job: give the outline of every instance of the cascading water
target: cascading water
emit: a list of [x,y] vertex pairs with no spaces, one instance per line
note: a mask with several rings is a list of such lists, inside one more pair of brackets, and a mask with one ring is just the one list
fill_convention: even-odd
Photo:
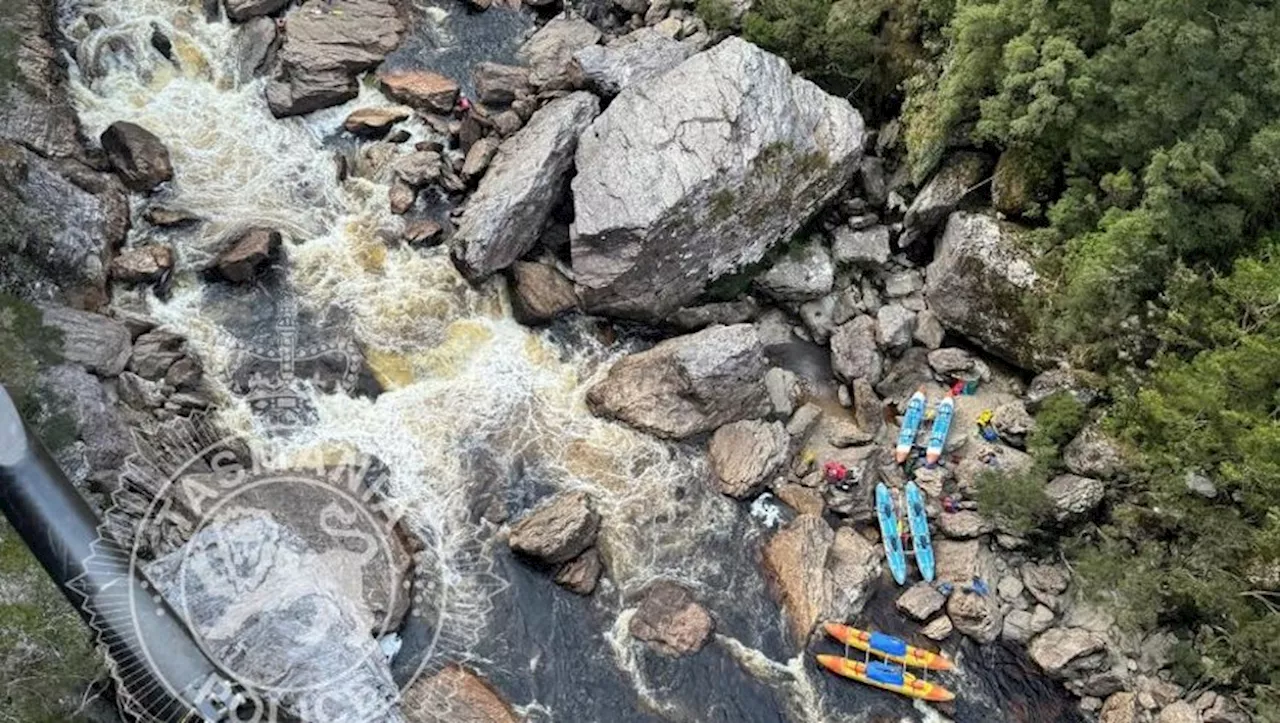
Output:
[[[71,84],[86,135],[96,137],[113,121],[131,120],[157,134],[171,152],[176,177],[151,203],[184,210],[206,221],[173,231],[135,223],[130,243],[163,240],[177,250],[179,271],[170,299],[145,298],[148,313],[190,340],[201,356],[220,396],[219,423],[280,454],[344,448],[375,457],[389,469],[389,493],[409,509],[410,521],[435,547],[437,573],[451,593],[436,623],[442,641],[430,654],[482,669],[529,719],[572,721],[635,720],[709,721],[936,719],[937,713],[826,678],[784,643],[780,611],[766,592],[756,553],[767,529],[741,506],[709,490],[702,451],[651,437],[590,415],[584,404],[584,390],[626,347],[599,342],[584,319],[548,332],[534,333],[512,320],[501,283],[473,288],[458,275],[443,249],[423,250],[393,243],[404,221],[388,211],[386,185],[353,175],[340,179],[334,159],[342,119],[355,108],[391,104],[364,82],[357,100],[301,118],[276,120],[266,107],[262,79],[247,78],[242,65],[247,50],[237,26],[207,18],[196,0],[66,0],[63,29],[77,42]],[[272,301],[286,295],[326,332],[353,338],[384,391],[372,398],[306,389],[315,420],[289,436],[271,435],[227,382],[236,372],[232,343],[272,318]],[[483,517],[516,513],[550,491],[589,491],[605,521],[601,532],[609,582],[593,598],[577,598],[511,558]],[[626,639],[624,600],[653,580],[666,577],[689,584],[718,618],[717,642],[685,662],[659,658]],[[226,238],[251,226],[279,229],[287,239],[280,280],[241,292],[205,283],[196,272]],[[425,7],[405,48],[426,47],[450,36],[443,24],[467,22],[469,43],[446,54],[456,69],[510,50],[510,34],[528,26],[527,18],[501,8],[475,17],[437,2]],[[957,720],[988,721],[1003,707],[977,686],[961,684],[977,701],[960,705]],[[171,60],[151,40],[158,32],[171,41]],[[486,39],[484,22],[499,28],[500,37]],[[431,134],[421,123],[411,129],[419,140]]]

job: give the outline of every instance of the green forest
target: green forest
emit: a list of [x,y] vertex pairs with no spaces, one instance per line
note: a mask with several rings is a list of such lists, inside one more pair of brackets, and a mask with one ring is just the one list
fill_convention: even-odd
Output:
[[[1280,721],[1280,260],[1280,3],[1223,0],[758,0],[734,30],[791,61],[793,67],[831,92],[845,96],[876,125],[897,118],[902,128],[899,153],[913,183],[923,182],[952,148],[976,148],[1000,157],[995,176],[1019,192],[1014,204],[996,206],[1024,223],[1052,291],[1037,310],[1037,341],[1104,382],[1103,424],[1133,455],[1129,479],[1111,491],[1105,516],[1056,540],[1091,589],[1133,627],[1168,626],[1183,638],[1175,659],[1180,683],[1229,691],[1249,701],[1261,720]],[[1002,496],[1020,506],[1019,524],[1037,526],[1043,498],[1024,485]],[[1059,440],[1051,431],[1036,441],[1037,477],[1052,469]],[[1075,422],[1079,411],[1057,403],[1041,414],[1053,429]],[[729,22],[717,0],[701,0],[702,15],[712,25]]]

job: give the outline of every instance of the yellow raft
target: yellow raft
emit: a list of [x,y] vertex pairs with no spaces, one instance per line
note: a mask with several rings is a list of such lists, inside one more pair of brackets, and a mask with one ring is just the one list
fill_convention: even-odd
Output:
[[876,661],[866,663],[832,655],[817,655],[817,661],[824,667],[839,675],[876,687],[913,698],[934,702],[946,702],[954,700],[955,694],[940,686],[919,679],[899,667]]
[[824,628],[829,635],[844,644],[856,649],[904,666],[940,671],[953,669],[953,663],[942,654],[925,650],[908,645],[901,639],[879,633],[864,631],[847,625],[832,623],[825,623]]

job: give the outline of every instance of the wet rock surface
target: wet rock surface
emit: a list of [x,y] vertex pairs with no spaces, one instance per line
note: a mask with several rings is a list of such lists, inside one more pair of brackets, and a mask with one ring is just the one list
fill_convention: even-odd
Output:
[[741,324],[732,326],[714,327],[689,335],[667,340],[647,351],[625,357],[612,367],[605,379],[588,390],[587,401],[596,414],[614,418],[661,437],[681,438],[712,430],[731,422],[764,416],[769,410],[768,394],[763,382],[766,370],[763,348],[754,326]]
[[403,692],[402,707],[404,715],[409,723],[518,723],[521,719],[493,685],[472,671],[451,663],[435,674],[418,679]]
[[100,140],[110,162],[128,188],[135,191],[150,191],[173,178],[174,173],[168,150],[156,136],[145,128],[129,122],[121,121],[113,124],[104,131]]
[[556,495],[540,504],[512,526],[508,542],[513,550],[548,564],[559,564],[567,562],[583,553],[594,544],[600,525],[600,515],[593,509],[590,498],[583,492]]
[[660,581],[650,586],[642,594],[639,606],[629,622],[630,635],[638,640],[648,643],[663,654],[675,657],[696,653],[707,643],[715,628],[715,622],[707,610],[696,602],[693,595],[687,588],[669,581]]

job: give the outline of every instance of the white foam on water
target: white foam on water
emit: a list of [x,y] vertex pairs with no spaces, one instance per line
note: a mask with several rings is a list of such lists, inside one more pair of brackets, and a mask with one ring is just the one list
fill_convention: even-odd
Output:
[[[72,70],[73,96],[88,135],[94,137],[116,120],[131,120],[155,133],[170,150],[176,177],[158,200],[209,219],[207,224],[166,237],[188,261],[207,254],[230,233],[253,224],[279,228],[294,240],[284,250],[299,305],[316,313],[340,308],[385,392],[374,399],[309,393],[319,421],[303,433],[271,439],[262,424],[224,385],[234,363],[227,331],[205,312],[202,282],[189,273],[179,278],[170,302],[150,304],[153,316],[186,337],[202,358],[220,400],[219,419],[226,427],[288,452],[341,448],[375,456],[389,466],[391,493],[409,508],[412,521],[437,546],[439,573],[452,595],[444,625],[455,628],[458,647],[470,647],[483,629],[493,588],[471,554],[485,537],[468,504],[480,490],[496,490],[515,506],[532,482],[555,490],[587,490],[605,519],[600,542],[612,578],[628,593],[657,578],[674,578],[705,589],[724,561],[698,551],[715,542],[730,543],[737,507],[705,485],[706,464],[702,451],[659,440],[590,414],[584,392],[621,351],[589,340],[566,351],[549,334],[532,332],[513,321],[500,282],[475,289],[459,276],[444,252],[388,246],[385,241],[403,222],[388,210],[386,186],[364,179],[338,180],[332,151],[323,143],[352,108],[389,103],[367,87],[348,105],[293,119],[274,119],[263,98],[263,80],[238,80],[236,26],[205,22],[195,2],[184,5],[166,0],[99,1],[91,4],[109,26],[83,36],[85,68]],[[173,40],[177,68],[149,45],[153,23]],[[134,234],[153,233],[142,223]]]

